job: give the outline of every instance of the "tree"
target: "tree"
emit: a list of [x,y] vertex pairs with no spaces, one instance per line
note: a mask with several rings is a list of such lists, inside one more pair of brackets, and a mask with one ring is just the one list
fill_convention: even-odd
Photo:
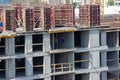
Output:
[[108,5],[109,6],[113,6],[114,4],[114,0],[108,0],[107,6]]
[[22,3],[22,0],[10,0],[14,3]]
[[66,4],[69,4],[70,2],[70,0],[66,0]]
[[78,3],[74,2],[72,3],[74,8],[76,8],[77,4]]

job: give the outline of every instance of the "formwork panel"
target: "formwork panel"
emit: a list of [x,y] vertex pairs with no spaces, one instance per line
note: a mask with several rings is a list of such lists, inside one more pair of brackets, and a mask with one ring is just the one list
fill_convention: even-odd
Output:
[[59,5],[55,6],[55,26],[58,27],[62,27],[60,26],[64,27],[62,26],[69,27],[76,25],[75,24],[74,10],[73,6],[69,4],[65,4],[63,5]]
[[100,26],[100,6],[98,5],[80,5],[79,10],[79,16],[80,20],[79,25],[83,26],[92,27],[98,26],[96,27]]
[[[16,24],[15,17],[15,10],[13,9],[9,10],[3,10],[5,11],[3,15],[3,16],[7,16],[3,19],[5,20],[5,24],[2,25],[5,27],[5,30],[11,30],[15,31]],[[4,22],[3,21],[3,23],[4,23]]]

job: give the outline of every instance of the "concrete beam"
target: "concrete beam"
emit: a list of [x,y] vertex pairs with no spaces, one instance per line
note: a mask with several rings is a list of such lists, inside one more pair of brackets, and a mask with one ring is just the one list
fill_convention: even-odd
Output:
[[106,46],[99,46],[101,47],[89,48],[76,48],[76,51],[74,52],[82,52],[95,51],[100,51],[107,50],[109,48]]
[[0,56],[0,60],[13,59],[14,59],[18,58],[16,59],[23,58],[36,57],[45,56],[49,54],[50,53],[37,52],[29,54],[25,55],[27,54],[22,54],[11,56]]
[[90,73],[94,72],[92,73],[97,72],[101,72],[109,70],[108,69],[108,67],[100,67],[100,68],[88,69],[83,69],[75,70],[75,74],[80,74],[89,73],[92,72]]

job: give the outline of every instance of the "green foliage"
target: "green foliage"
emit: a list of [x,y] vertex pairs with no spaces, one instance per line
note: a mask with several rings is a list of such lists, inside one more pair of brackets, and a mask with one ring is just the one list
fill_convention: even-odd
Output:
[[39,0],[32,0],[31,4],[39,4]]
[[66,4],[69,4],[70,2],[70,0],[66,0]]
[[76,8],[77,4],[78,3],[74,2],[72,3],[74,8]]
[[12,0],[13,3],[22,3],[22,0]]
[[114,0],[108,0],[107,6],[108,5],[109,6],[113,6],[114,4]]

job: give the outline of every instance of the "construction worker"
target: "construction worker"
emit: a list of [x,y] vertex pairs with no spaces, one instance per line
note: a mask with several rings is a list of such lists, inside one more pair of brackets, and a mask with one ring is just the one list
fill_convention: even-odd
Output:
[[22,25],[22,21],[18,15],[17,25],[19,29]]

